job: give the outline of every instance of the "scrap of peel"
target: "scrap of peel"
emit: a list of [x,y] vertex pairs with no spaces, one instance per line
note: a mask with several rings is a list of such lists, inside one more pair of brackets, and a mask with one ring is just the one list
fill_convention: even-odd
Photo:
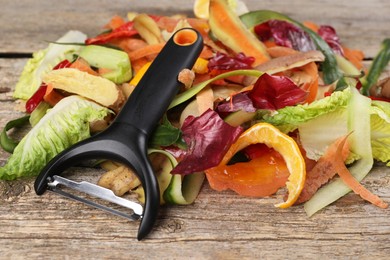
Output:
[[[74,200],[79,201],[91,206],[108,212],[127,219],[133,220],[137,220],[141,218],[143,211],[143,207],[139,204],[117,196],[112,191],[108,189],[86,181],[76,182],[60,176],[55,175],[48,179],[48,190],[54,192],[63,196]],[[109,207],[95,202],[87,199],[67,192],[60,188],[61,184],[62,185],[70,189],[78,191],[89,195],[124,207],[132,210],[134,214],[128,214],[118,210]]]

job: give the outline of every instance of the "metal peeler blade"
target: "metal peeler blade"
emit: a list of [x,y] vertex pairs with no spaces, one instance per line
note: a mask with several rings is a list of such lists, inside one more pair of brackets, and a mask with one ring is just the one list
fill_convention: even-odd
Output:
[[[101,209],[116,215],[126,218],[130,220],[137,220],[141,218],[143,211],[143,207],[139,204],[115,195],[112,191],[108,189],[89,182],[84,181],[80,182],[76,182],[60,176],[55,175],[47,182],[48,190],[59,194],[65,197],[79,201],[87,204],[96,208]],[[67,192],[60,188],[61,184],[66,187],[107,201],[124,207],[130,209],[135,213],[129,215],[123,212],[92,201],[73,194]]]
[[[191,69],[203,48],[203,40],[199,32],[191,28],[185,28],[177,31],[165,45],[163,49],[155,59],[111,125],[104,131],[76,144],[60,153],[48,163],[36,179],[34,186],[37,195],[42,195],[47,190],[51,190],[73,199],[86,203],[90,205],[130,219],[140,219],[140,223],[137,237],[139,241],[149,234],[153,227],[158,214],[160,203],[160,193],[157,180],[149,161],[147,154],[148,141],[158,122],[162,117],[182,85],[178,80],[179,72],[186,68]],[[137,175],[145,191],[145,204],[141,207],[136,206],[132,203],[124,202],[122,198],[114,197],[104,189],[93,184],[83,182],[77,183],[60,176],[66,169],[86,161],[94,159],[105,159],[117,161],[133,169]],[[63,191],[58,187],[62,185],[80,191],[99,198],[113,202],[133,210],[135,214],[129,215],[106,207]]]

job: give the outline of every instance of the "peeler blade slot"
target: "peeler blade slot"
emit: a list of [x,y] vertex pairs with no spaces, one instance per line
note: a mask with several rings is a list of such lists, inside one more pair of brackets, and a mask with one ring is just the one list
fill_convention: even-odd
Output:
[[[53,175],[52,177],[48,178],[48,190],[54,192],[63,196],[74,200],[79,201],[96,208],[104,210],[108,212],[127,219],[132,220],[137,220],[141,218],[143,210],[143,207],[139,204],[117,196],[110,190],[105,188],[85,181],[77,182],[68,179],[57,175]],[[98,203],[82,197],[70,193],[63,190],[58,186],[62,185],[70,189],[78,191],[101,199],[121,206],[132,210],[134,213],[130,215],[121,211],[115,209]]]

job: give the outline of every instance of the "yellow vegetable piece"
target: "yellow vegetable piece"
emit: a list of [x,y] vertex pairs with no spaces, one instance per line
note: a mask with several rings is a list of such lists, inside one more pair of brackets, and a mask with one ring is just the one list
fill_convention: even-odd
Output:
[[117,113],[126,100],[121,90],[117,86],[116,84],[109,80],[99,76],[92,75],[74,68],[64,68],[59,70],[53,70],[43,76],[43,82],[51,85],[55,89],[59,89],[70,93],[79,95],[92,100],[104,106],[112,109]]
[[202,19],[208,19],[209,17],[209,0],[195,0],[193,9],[195,17]]
[[287,208],[293,205],[298,198],[304,186],[306,175],[305,161],[296,142],[290,137],[272,125],[267,123],[257,123],[244,132],[235,143],[231,146],[221,162],[220,165],[226,165],[235,153],[252,144],[263,143],[272,148],[281,154],[290,173],[286,186],[289,194],[286,201],[275,205],[276,207],[283,208]]
[[198,74],[206,74],[208,71],[208,60],[202,58],[198,58],[195,63],[193,67],[193,71]]
[[146,72],[150,66],[151,64],[151,62],[148,62],[144,64],[141,68],[136,74],[130,82],[129,84],[135,86],[137,85]]
[[[193,10],[195,17],[202,19],[208,19],[209,17],[209,6],[210,0],[195,0],[193,8]],[[247,7],[243,1],[239,0],[227,0],[228,5],[233,11],[239,15],[249,12],[248,8]]]

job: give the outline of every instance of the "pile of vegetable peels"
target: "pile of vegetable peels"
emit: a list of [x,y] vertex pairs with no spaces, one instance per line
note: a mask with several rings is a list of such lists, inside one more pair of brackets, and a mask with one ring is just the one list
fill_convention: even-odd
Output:
[[[280,188],[287,187],[286,200],[276,205],[283,209],[303,202],[306,213],[311,215],[353,190],[364,199],[381,208],[386,208],[388,204],[362,186],[360,182],[371,170],[376,161],[390,166],[390,80],[380,78],[390,59],[390,39],[385,39],[370,68],[365,68],[362,62],[365,55],[359,50],[353,50],[343,45],[334,28],[328,25],[317,25],[312,22],[299,22],[283,14],[267,10],[247,11],[242,1],[211,0],[202,2],[208,6],[206,14],[199,11],[199,0],[195,5],[196,18],[129,13],[127,18],[114,16],[100,35],[89,37],[80,31],[70,31],[43,50],[36,52],[26,65],[14,92],[14,98],[26,100],[26,116],[9,122],[2,131],[0,142],[3,149],[11,153],[8,162],[0,168],[0,179],[11,180],[17,178],[36,175],[59,152],[107,127],[118,112],[173,32],[184,27],[192,27],[202,34],[205,46],[192,70],[183,70],[178,77],[183,86],[156,128],[149,144],[150,157],[159,182],[162,203],[191,204],[200,191],[205,177],[212,188],[219,191],[230,189],[243,196],[266,197],[275,194]],[[143,201],[143,189],[132,170],[116,162],[106,161],[99,164],[105,171],[98,184],[111,189],[119,196],[135,191]],[[7,131],[29,122],[33,128],[20,142],[9,138]]]

